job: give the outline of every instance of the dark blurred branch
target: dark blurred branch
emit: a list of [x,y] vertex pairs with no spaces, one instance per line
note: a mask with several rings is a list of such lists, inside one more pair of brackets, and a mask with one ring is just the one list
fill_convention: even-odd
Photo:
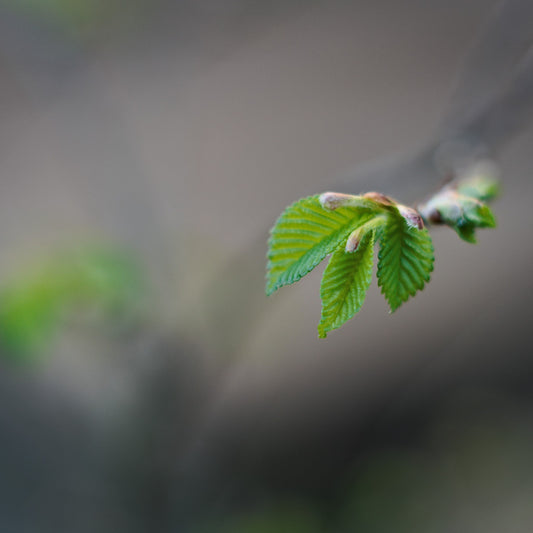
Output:
[[492,156],[503,149],[507,143],[531,121],[533,108],[533,54],[531,47],[533,40],[533,2],[526,0],[509,0],[499,5],[466,62],[448,109],[432,141],[417,152],[377,162],[356,170],[336,184],[332,188],[346,192],[360,192],[371,189],[400,195],[405,200],[420,194],[421,184],[424,183],[422,196],[433,190],[443,181],[454,176],[481,157]]
[[450,102],[448,110],[443,118],[440,130],[445,134],[457,130],[457,126],[473,119],[496,98],[501,87],[514,76],[515,68],[530,45],[532,39],[533,3],[526,0],[508,0],[497,4],[484,30],[478,37],[471,51],[467,56]]
[[505,90],[489,104],[465,126],[464,130],[469,136],[482,142],[494,152],[501,150],[519,131],[531,121],[533,108],[533,50],[530,49],[519,65]]

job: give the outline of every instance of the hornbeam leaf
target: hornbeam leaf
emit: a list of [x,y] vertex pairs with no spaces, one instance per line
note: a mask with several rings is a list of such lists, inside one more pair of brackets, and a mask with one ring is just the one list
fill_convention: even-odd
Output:
[[423,289],[425,283],[429,280],[433,267],[434,259],[432,241],[426,228],[420,230],[409,226],[403,217],[398,213],[390,216],[389,221],[381,236],[380,249],[378,256],[378,284],[390,306],[391,312],[395,311],[399,306],[418,291]]
[[281,287],[296,282],[315,267],[329,254],[333,253],[340,244],[345,242],[349,234],[357,227],[365,223],[375,216],[376,212],[381,212],[379,205],[369,201],[369,207],[339,207],[333,210],[327,209],[322,206],[317,195],[298,200],[284,211],[272,229],[269,241],[266,294],[271,294]]
[[341,326],[358,312],[364,302],[365,296],[371,282],[373,261],[374,231],[370,231],[362,239],[355,252],[346,252],[342,245],[334,252],[324,273],[321,284],[322,316],[318,328],[319,338],[325,338],[328,332]]

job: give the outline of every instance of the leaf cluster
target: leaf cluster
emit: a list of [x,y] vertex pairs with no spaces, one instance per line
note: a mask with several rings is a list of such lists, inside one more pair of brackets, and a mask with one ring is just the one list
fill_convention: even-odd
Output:
[[318,265],[326,256],[331,255],[321,283],[322,314],[318,329],[319,337],[324,338],[329,331],[338,328],[357,313],[362,306],[372,278],[374,246],[379,244],[377,276],[379,284],[392,312],[410,297],[423,288],[433,269],[434,259],[432,241],[419,213],[379,193],[370,193],[360,196],[355,196],[336,193],[326,193],[298,200],[285,210],[272,228],[268,245],[267,285],[266,292],[271,294],[281,287],[296,282]]

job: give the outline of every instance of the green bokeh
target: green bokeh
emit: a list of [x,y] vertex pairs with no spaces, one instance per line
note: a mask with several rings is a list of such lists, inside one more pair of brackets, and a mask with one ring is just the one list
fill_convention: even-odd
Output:
[[0,346],[3,352],[20,358],[35,354],[45,348],[59,328],[66,316],[79,310],[91,311],[90,315],[98,317],[107,324],[119,323],[125,318],[131,317],[138,312],[144,289],[144,284],[139,267],[133,259],[124,253],[110,249],[90,248],[83,250],[64,252],[33,266],[0,289]]

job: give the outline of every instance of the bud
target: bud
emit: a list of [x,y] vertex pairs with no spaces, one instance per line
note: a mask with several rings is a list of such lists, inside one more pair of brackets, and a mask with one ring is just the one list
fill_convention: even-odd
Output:
[[435,224],[446,224],[453,227],[464,221],[464,212],[457,191],[450,188],[446,188],[432,197],[429,201],[418,206],[420,212],[425,219]]
[[381,204],[389,206],[394,205],[396,202],[391,198],[381,193],[370,191],[372,192],[364,193],[363,197],[374,201]]
[[319,201],[323,208],[331,210],[334,210],[341,207],[351,207],[369,209],[376,209],[376,202],[359,195],[354,195],[332,192],[324,192],[319,197]]
[[350,253],[356,251],[361,241],[362,236],[364,233],[364,226],[353,231],[348,238],[346,244],[345,248],[345,252]]
[[423,220],[420,214],[413,208],[402,205],[397,205],[400,214],[406,221],[409,227],[415,228],[415,227],[419,230],[423,230],[424,226]]
[[389,215],[381,214],[374,217],[353,231],[349,236],[346,242],[345,248],[345,252],[349,253],[357,250],[361,242],[367,233],[374,231],[386,224]]
[[349,205],[355,197],[352,195],[340,193],[330,192],[324,192],[319,197],[319,201],[322,206],[327,209],[333,210],[343,206]]

